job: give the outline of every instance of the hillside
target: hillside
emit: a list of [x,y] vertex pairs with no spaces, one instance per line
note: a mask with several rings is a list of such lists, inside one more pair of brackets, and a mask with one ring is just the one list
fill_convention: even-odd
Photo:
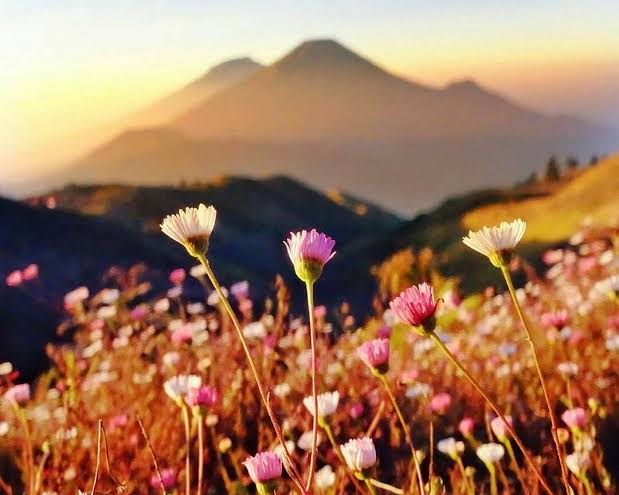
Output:
[[160,125],[170,122],[216,93],[250,76],[263,66],[248,57],[225,61],[211,68],[202,76],[154,103],[131,117],[129,126],[149,126]]
[[612,142],[609,133],[574,118],[548,116],[523,107],[466,79],[438,89],[397,77],[331,39],[305,42],[276,62],[217,92],[163,127],[128,130],[74,163],[59,179],[77,182],[176,183],[180,180],[208,179],[222,175],[248,175],[256,177],[273,174],[289,175],[324,190],[334,187],[349,191],[407,215],[432,207],[447,197],[482,187],[503,186],[524,178],[551,153],[587,154],[605,149]]
[[565,239],[580,226],[585,218],[595,226],[603,226],[619,222],[619,155],[613,155],[595,166],[584,171],[577,179],[569,183],[555,194],[547,197],[492,204],[473,210],[464,216],[463,223],[467,228],[476,229],[483,225],[495,224],[499,219],[520,217],[526,219],[528,223],[527,239],[531,241],[546,242],[557,242]]

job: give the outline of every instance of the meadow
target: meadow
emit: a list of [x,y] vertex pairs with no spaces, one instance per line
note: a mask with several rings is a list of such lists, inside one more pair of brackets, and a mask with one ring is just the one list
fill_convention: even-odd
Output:
[[[462,297],[457,280],[432,272],[413,272],[413,261],[404,253],[379,274],[383,279],[368,318],[357,318],[347,305],[321,300],[320,281],[328,277],[335,241],[314,231],[294,233],[285,243],[292,266],[285,278],[277,277],[269,298],[254,301],[250,284],[244,280],[221,288],[208,259],[208,243],[217,243],[215,213],[199,207],[165,218],[162,230],[201,262],[188,272],[180,268],[170,273],[168,293],[155,293],[137,269],[121,275],[108,288],[92,294],[82,286],[64,296],[67,318],[61,329],[73,335],[71,343],[47,346],[52,367],[31,385],[23,383],[10,362],[0,364],[0,413],[1,489],[10,494],[221,493],[421,494],[616,493],[615,477],[619,466],[617,393],[619,362],[619,250],[617,229],[579,228],[565,246],[543,253],[544,272],[537,273],[517,252],[527,225],[515,222],[468,235],[471,260],[485,255],[496,268],[496,285]],[[293,314],[289,287],[301,283],[307,290],[308,313]],[[183,290],[191,276],[204,286],[203,299],[187,298]],[[508,292],[514,273],[527,282]]]

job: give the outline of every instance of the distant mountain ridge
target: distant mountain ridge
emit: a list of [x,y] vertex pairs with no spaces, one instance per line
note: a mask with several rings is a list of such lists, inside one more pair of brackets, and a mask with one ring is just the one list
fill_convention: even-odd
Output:
[[612,134],[580,120],[562,116],[550,117],[523,107],[466,79],[439,89],[422,85],[392,74],[333,40],[314,40],[303,43],[271,65],[259,68],[222,88],[160,127],[128,130],[81,159],[62,175],[64,181],[169,184],[182,180],[206,179],[222,175],[291,175],[323,190],[333,187],[346,190],[407,215],[439,203],[443,198],[480,187],[505,185],[524,178],[551,153],[588,155],[612,146]]

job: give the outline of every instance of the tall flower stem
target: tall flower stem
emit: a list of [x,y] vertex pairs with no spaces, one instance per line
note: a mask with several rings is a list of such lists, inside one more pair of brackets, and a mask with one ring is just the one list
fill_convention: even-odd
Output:
[[501,270],[507,285],[517,313],[522,324],[533,355],[538,376],[541,384],[551,423],[551,432],[560,466],[563,483],[567,494],[571,494],[571,488],[568,480],[566,467],[563,460],[557,430],[557,421],[550,400],[545,381],[541,368],[535,343],[524,313],[517,297],[508,266],[504,262],[501,266]]
[[507,451],[511,461],[512,466],[521,485],[524,492],[526,492],[526,485],[520,469],[517,462],[513,448],[509,439],[506,437],[503,443]]
[[284,455],[285,459],[284,466],[300,493],[305,495],[306,491],[303,486],[301,477],[289,452],[281,429],[279,425],[276,417],[269,403],[268,398],[258,374],[257,369],[246,340],[241,329],[240,324],[211,267],[209,262],[203,254],[197,254],[197,258],[205,268],[208,277],[232,321],[243,348],[253,376],[258,388],[259,394],[268,414],[277,437],[284,451]]
[[441,340],[434,332],[429,332],[430,336],[452,364],[460,370],[471,384],[486,401],[495,414],[500,418],[522,452],[525,458],[535,473],[537,478],[548,495],[554,495],[552,491],[543,477],[538,467],[524,446],[518,435],[500,411],[494,402],[484,391],[478,382],[451,352]]
[[486,464],[488,470],[490,474],[491,490],[491,495],[497,495],[498,492],[497,487],[496,470],[493,464],[487,463],[489,464]]
[[314,303],[313,282],[308,281],[306,284],[308,315],[310,330],[311,363],[312,396],[314,415],[313,413],[312,436],[312,443],[310,457],[310,463],[308,475],[305,487],[306,491],[310,492],[314,477],[315,467],[317,456],[318,415],[317,372],[316,339],[316,334],[314,316]]
[[15,413],[24,431],[25,444],[24,455],[25,462],[27,466],[27,481],[28,491],[31,492],[34,482],[34,459],[32,441],[25,410],[15,403],[13,404]]
[[204,464],[204,419],[201,413],[197,415],[198,421],[198,444],[199,448],[198,457],[198,480],[197,495],[201,495],[202,493],[203,480]]
[[191,481],[191,469],[190,460],[191,438],[191,431],[189,415],[188,407],[184,404],[181,408],[185,432],[186,449],[185,462],[185,491],[186,495],[190,495]]
[[474,495],[475,493],[474,485],[472,481],[468,478],[464,465],[460,456],[455,456],[455,460],[457,464],[466,486],[469,495]]
[[366,485],[371,495],[377,495],[373,485],[372,484],[369,478],[365,478],[364,476],[364,482]]
[[349,469],[337,443],[334,436],[333,431],[329,423],[324,419],[321,420],[321,425],[325,431],[335,453],[338,458],[338,460],[342,463],[349,478],[355,486],[357,493],[365,494],[365,491],[362,487],[352,471]]
[[420,493],[422,495],[424,494],[423,479],[415,448],[410,431],[399,406],[398,405],[395,397],[384,374],[378,374],[379,378],[383,385],[395,410],[401,425],[405,434],[406,440],[411,450],[415,469],[415,476],[419,485]]
[[380,481],[372,478],[368,478],[369,484],[373,486],[397,495],[403,495],[405,492],[401,489]]

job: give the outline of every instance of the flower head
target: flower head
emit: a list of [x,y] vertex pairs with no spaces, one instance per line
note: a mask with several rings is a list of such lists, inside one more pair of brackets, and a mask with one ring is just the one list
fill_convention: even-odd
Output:
[[164,384],[164,390],[168,396],[180,406],[182,406],[185,398],[189,390],[193,388],[199,388],[202,383],[201,377],[197,375],[178,375],[168,379]]
[[194,387],[189,388],[185,397],[185,402],[192,407],[196,406],[201,407],[212,407],[217,404],[219,397],[218,389],[211,385],[204,385],[206,386]]
[[[504,421],[499,417],[495,417],[491,422],[491,428],[493,432],[499,440],[503,442],[507,437],[508,429]],[[505,420],[506,420],[510,427],[512,427],[512,416],[505,416]]]
[[475,424],[473,419],[469,417],[465,417],[459,422],[458,429],[462,435],[466,437],[472,435],[474,428]]
[[172,468],[165,468],[160,471],[161,475],[161,479],[157,473],[153,474],[150,479],[150,486],[155,489],[159,489],[159,488],[162,483],[165,489],[169,489],[173,488],[176,482],[176,471]]
[[82,286],[67,293],[64,298],[64,302],[65,308],[69,310],[74,308],[80,304],[89,297],[89,290],[86,286]]
[[29,264],[22,272],[22,276],[24,281],[27,281],[35,279],[39,276],[39,266],[36,264]]
[[340,446],[341,451],[349,468],[354,472],[361,472],[368,469],[374,465],[377,459],[375,447],[372,439],[363,436],[362,438],[352,439]]
[[20,270],[17,270],[13,271],[7,276],[5,281],[7,286],[12,287],[16,287],[20,285],[21,285],[24,280],[23,274]]
[[381,373],[385,373],[388,369],[389,353],[389,340],[384,338],[378,338],[364,343],[359,347],[358,347],[356,352],[359,357],[367,366],[373,370],[377,370]]
[[569,470],[573,473],[579,478],[585,475],[586,471],[588,470],[591,465],[591,458],[587,452],[574,452],[571,454],[567,455],[565,459],[565,463]]
[[204,255],[208,249],[210,236],[214,228],[216,217],[216,209],[212,206],[207,206],[201,204],[197,207],[188,207],[175,214],[166,216],[160,226],[162,231],[171,238],[184,246],[192,256]]
[[523,237],[526,229],[526,222],[518,218],[510,223],[503,222],[498,226],[490,227],[484,227],[480,230],[475,232],[469,231],[468,236],[463,238],[463,243],[472,249],[488,257],[495,266],[500,267],[509,261],[508,257]]
[[505,450],[503,445],[491,442],[489,443],[483,444],[477,448],[476,452],[478,457],[486,464],[493,464],[501,460],[505,454]]
[[423,334],[434,331],[435,324],[435,320],[434,316],[437,308],[437,302],[435,301],[433,287],[429,284],[423,283],[404,290],[401,294],[391,301],[390,307],[400,321],[414,327],[420,328],[419,333]]
[[452,437],[448,437],[450,438],[443,439],[438,442],[437,445],[438,450],[444,454],[447,455],[453,459],[455,459],[461,455],[464,451],[465,446],[462,441],[458,441]]
[[284,242],[290,259],[293,264],[295,272],[300,279],[307,283],[314,283],[320,276],[324,266],[336,253],[332,251],[335,245],[335,241],[326,235],[318,232],[314,228],[309,232],[305,230],[295,233],[291,233],[288,239]]
[[243,463],[247,470],[252,480],[255,484],[259,484],[281,477],[283,465],[280,457],[275,452],[262,452],[264,453],[259,453],[252,457],[247,458]]
[[4,394],[4,397],[8,400],[16,404],[20,405],[30,400],[31,393],[29,384],[18,384],[20,385],[15,385],[7,390]]
[[541,322],[546,328],[559,330],[559,331],[569,324],[570,320],[569,314],[566,309],[556,310],[557,311],[543,313],[541,316]]
[[[328,392],[318,395],[318,417],[321,418],[328,416],[334,413],[339,403],[339,394],[338,390],[333,392]],[[314,404],[312,396],[308,396],[303,399],[303,403],[309,412],[314,416]]]
[[582,429],[586,424],[586,412],[583,408],[577,407],[578,408],[567,409],[561,416],[561,418],[566,424],[570,429]]
[[176,285],[182,285],[186,278],[186,271],[182,268],[178,268],[169,273],[169,278],[170,282]]
[[444,392],[435,395],[431,398],[430,403],[430,407],[433,412],[440,414],[444,414],[451,405],[452,403],[452,398],[450,394]]

